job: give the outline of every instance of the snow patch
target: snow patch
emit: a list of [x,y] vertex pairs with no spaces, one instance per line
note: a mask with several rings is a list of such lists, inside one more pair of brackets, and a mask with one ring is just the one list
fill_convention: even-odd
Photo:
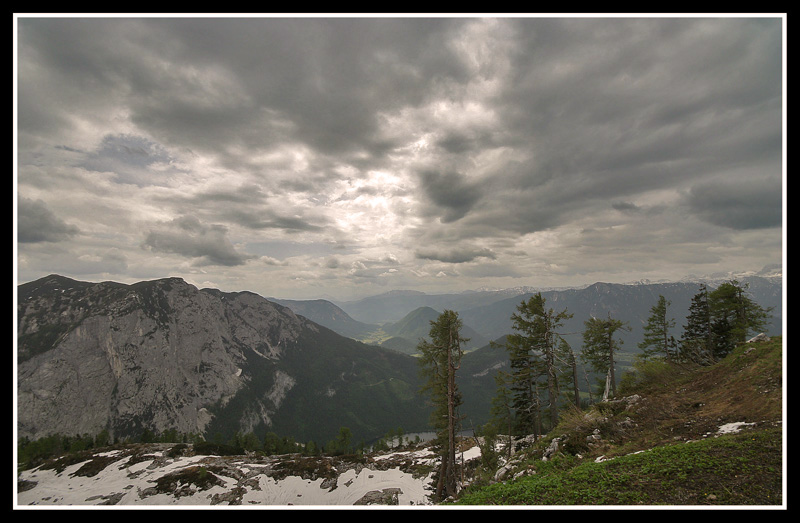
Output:
[[754,426],[756,423],[737,422],[732,423],[728,423],[721,426],[717,429],[717,434],[726,434],[737,433],[741,431],[745,427]]
[[[432,475],[413,474],[392,466],[367,467],[345,470],[335,479],[308,479],[295,475],[273,477],[270,472],[278,457],[269,458],[260,464],[238,457],[223,458],[206,455],[170,457],[165,453],[155,450],[142,459],[133,459],[130,455],[117,451],[102,453],[103,457],[120,458],[107,464],[96,475],[89,477],[75,474],[87,461],[71,465],[60,471],[39,468],[23,471],[18,476],[17,506],[88,506],[92,505],[147,506],[274,505],[326,506],[363,504],[383,493],[393,493],[398,505],[430,505]],[[219,480],[206,487],[180,481],[174,491],[162,492],[157,481],[172,473],[186,472],[199,466]],[[400,458],[404,462],[411,460],[419,464],[432,463],[436,455],[426,449],[373,456],[376,461]],[[465,453],[465,459],[473,455],[474,451]]]

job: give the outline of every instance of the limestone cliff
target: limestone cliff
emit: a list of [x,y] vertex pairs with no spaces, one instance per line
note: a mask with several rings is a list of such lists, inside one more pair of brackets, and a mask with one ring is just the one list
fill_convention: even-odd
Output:
[[[319,346],[340,344],[364,357],[387,356],[340,337],[285,308],[250,292],[230,293],[197,288],[176,277],[134,284],[80,282],[54,275],[18,287],[18,434],[33,439],[50,434],[96,434],[106,429],[114,436],[133,435],[145,429],[156,432],[172,429],[186,433],[204,433],[220,412],[225,414],[227,432],[269,428],[291,390],[300,384],[306,397],[318,391],[341,390],[342,382],[361,376],[354,361],[329,365],[330,372],[311,375],[305,370],[314,368],[308,361],[327,358]],[[313,417],[313,412],[299,410],[295,416]],[[235,407],[228,404],[236,397]],[[284,358],[291,349],[292,358]]]

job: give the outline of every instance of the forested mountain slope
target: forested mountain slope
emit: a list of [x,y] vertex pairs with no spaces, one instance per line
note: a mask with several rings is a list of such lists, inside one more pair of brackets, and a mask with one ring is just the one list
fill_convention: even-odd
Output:
[[[693,296],[699,292],[700,282],[681,282],[626,285],[599,282],[581,289],[542,291],[547,307],[559,311],[565,310],[574,315],[572,319],[565,322],[563,329],[567,339],[574,347],[579,348],[585,321],[592,317],[605,317],[609,314],[631,326],[631,332],[620,332],[626,350],[635,351],[644,334],[642,328],[647,322],[651,307],[657,303],[659,296],[664,296],[669,303],[668,316],[676,321],[674,336],[679,339]],[[492,340],[512,332],[511,316],[519,304],[533,295],[528,293],[497,301],[490,304],[460,311],[460,315],[464,322]],[[759,277],[743,278],[741,282],[755,302],[764,308],[773,308],[771,320],[767,330],[768,334],[781,335],[782,317],[782,291],[780,283]],[[711,289],[716,285],[708,284]]]
[[269,430],[301,440],[324,441],[335,436],[342,425],[351,428],[354,438],[372,439],[399,425],[409,430],[424,430],[427,412],[417,399],[418,369],[415,359],[389,350],[371,347],[342,336],[257,295],[249,292],[227,293],[212,289],[198,289],[176,277],[127,285],[112,282],[88,283],[53,275],[18,287],[18,363],[17,374],[18,428],[20,436],[36,438],[49,434],[95,434],[107,430],[113,437],[138,436],[144,429],[157,433],[169,430],[228,438],[236,432],[262,434]]

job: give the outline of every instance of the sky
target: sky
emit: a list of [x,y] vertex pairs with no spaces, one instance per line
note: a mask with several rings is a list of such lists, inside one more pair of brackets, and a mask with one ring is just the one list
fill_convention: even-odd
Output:
[[15,279],[19,284],[54,273],[85,281],[133,282],[178,276],[195,285],[281,298],[348,300],[398,289],[437,293],[523,286],[546,288],[648,279],[657,281],[723,272],[755,271],[785,262],[785,17],[782,13],[745,16],[629,15],[315,15],[79,16],[23,14],[15,16]]

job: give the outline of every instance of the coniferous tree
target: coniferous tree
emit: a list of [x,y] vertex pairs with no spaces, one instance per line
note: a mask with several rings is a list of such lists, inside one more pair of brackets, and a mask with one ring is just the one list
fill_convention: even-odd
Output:
[[726,356],[737,345],[746,341],[749,333],[757,332],[765,328],[772,309],[764,309],[747,296],[744,288],[735,279],[722,284],[709,294],[708,298],[712,332],[715,334],[712,353],[716,361]]
[[142,433],[140,437],[140,442],[145,443],[151,443],[155,441],[155,436],[153,432],[149,429],[145,428]]
[[644,339],[638,346],[642,351],[643,358],[649,358],[656,356],[662,357],[669,361],[674,358],[677,345],[675,338],[670,334],[670,330],[675,326],[675,321],[667,316],[667,310],[671,303],[663,295],[660,295],[657,304],[651,308],[651,315],[648,320],[648,322],[644,327]]
[[336,441],[336,446],[338,450],[341,454],[349,454],[351,451],[351,442],[352,434],[351,430],[347,427],[340,427],[339,435]]
[[615,355],[621,349],[622,341],[613,337],[618,330],[631,330],[625,321],[613,319],[609,313],[607,319],[591,318],[584,323],[582,359],[587,363],[597,372],[606,372],[612,396],[616,396],[616,385],[615,368],[616,364]]
[[456,381],[456,374],[463,354],[462,345],[469,340],[460,336],[462,322],[454,311],[446,310],[436,320],[431,322],[429,337],[431,341],[421,340],[417,347],[421,355],[419,359],[422,374],[427,380],[423,387],[423,392],[429,393],[433,406],[431,421],[436,434],[434,444],[439,450],[441,462],[435,496],[440,499],[455,495],[457,491],[457,482],[455,452],[455,436],[460,425],[457,412],[462,400]]
[[509,373],[506,374],[508,387],[511,397],[511,404],[514,414],[514,423],[513,432],[517,435],[533,434],[537,437],[540,433],[538,421],[540,402],[535,384],[543,375],[543,364],[522,337],[510,334],[506,338],[506,348],[509,358]]
[[268,455],[278,454],[279,449],[280,445],[280,439],[278,435],[273,432],[268,432],[265,436],[263,442],[263,448],[264,452]]
[[318,449],[316,444],[314,440],[309,440],[306,444],[303,449],[303,454],[307,456],[314,456],[318,454]]
[[680,343],[680,356],[682,360],[697,363],[703,365],[707,365],[713,362],[713,346],[710,309],[708,297],[708,290],[706,284],[701,284],[698,293],[692,298],[686,323]]
[[[558,351],[563,339],[558,331],[564,321],[574,316],[565,310],[558,313],[545,307],[546,300],[542,296],[540,292],[523,302],[517,308],[518,312],[511,315],[513,329],[517,332],[507,337],[507,346],[512,365],[512,372],[517,383],[516,391],[521,395],[515,400],[522,414],[528,407],[526,401],[532,407],[537,407],[539,403],[536,382],[541,375],[545,378],[548,398],[549,423],[552,428],[558,423],[559,377]],[[538,407],[528,412],[525,425],[530,425],[536,418]]]
[[772,308],[764,309],[747,296],[745,290],[736,280],[723,283],[713,291],[709,292],[705,284],[701,284],[699,293],[693,297],[680,345],[682,359],[705,365],[711,364],[726,356],[738,344],[746,341],[748,334],[763,329],[766,325]]
[[262,446],[257,436],[252,432],[248,432],[241,437],[241,447],[246,451],[252,451],[259,450]]
[[511,446],[512,428],[514,421],[514,411],[512,405],[512,399],[511,392],[507,385],[509,381],[509,374],[501,372],[494,378],[497,385],[497,392],[495,396],[492,400],[491,414],[492,418],[491,422],[496,433],[504,433],[508,439],[506,447],[507,457],[510,457]]
[[568,343],[561,337],[556,353],[559,360],[564,364],[564,368],[562,372],[562,379],[566,382],[572,384],[572,391],[566,395],[570,397],[577,410],[581,408],[580,398],[578,364],[578,360],[574,352]]
[[102,431],[95,436],[94,443],[94,447],[103,447],[109,444],[111,440],[107,429],[103,429]]

